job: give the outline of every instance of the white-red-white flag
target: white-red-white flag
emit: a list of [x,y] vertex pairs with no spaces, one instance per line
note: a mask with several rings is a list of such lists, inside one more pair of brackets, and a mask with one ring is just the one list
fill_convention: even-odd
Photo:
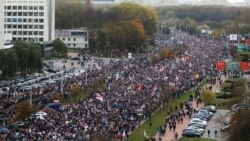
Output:
[[98,92],[96,95],[96,99],[102,101],[104,101],[103,96],[101,96]]

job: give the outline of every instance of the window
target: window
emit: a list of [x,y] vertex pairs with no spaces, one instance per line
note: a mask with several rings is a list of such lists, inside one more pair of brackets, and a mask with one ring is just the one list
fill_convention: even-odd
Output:
[[27,21],[27,19],[23,19],[23,22],[26,23]]
[[22,16],[22,12],[18,12],[18,16]]
[[22,29],[22,25],[18,25],[18,29]]
[[88,44],[85,44],[85,48],[88,48]]
[[13,12],[13,16],[17,16],[17,12]]
[[89,39],[85,38],[85,42],[86,41]]
[[70,38],[68,38],[68,41],[70,41]]
[[34,16],[38,16],[38,12],[34,12]]
[[76,41],[76,38],[74,38],[74,41]]
[[76,46],[75,42],[73,45],[74,46]]
[[13,6],[13,10],[16,10],[17,8],[17,6]]
[[38,32],[36,31],[34,31],[34,35],[38,35]]
[[39,41],[42,42],[43,42],[43,38],[39,38]]
[[29,6],[29,10],[33,10],[33,7],[31,6]]
[[44,16],[44,14],[45,13],[41,12],[40,11],[39,16]]
[[38,29],[38,25],[34,25],[33,27],[34,29]]
[[7,16],[11,16],[11,12],[7,12]]
[[44,7],[43,6],[39,6],[39,10],[44,10]]
[[11,6],[7,6],[7,9],[10,10],[11,10]]
[[27,29],[27,25],[23,25],[23,29]]
[[27,6],[23,6],[23,10],[27,10]]
[[22,19],[20,18],[18,18],[18,23],[22,23]]
[[62,38],[63,41],[65,41],[65,38]]
[[30,31],[29,30],[28,35],[32,35],[32,31]]
[[[23,31],[23,35],[27,35],[27,31]],[[27,39],[26,38],[26,40],[27,40]]]
[[28,16],[33,16],[33,14],[34,13],[30,12],[29,11]]
[[39,35],[44,35],[44,32],[43,31],[39,31]]
[[18,6],[18,10],[22,10],[22,6]]
[[70,43],[68,43],[68,46],[70,46]]
[[39,19],[39,23],[43,23],[44,20],[43,19]]
[[39,25],[39,29],[43,29],[44,26],[43,25]]
[[25,13],[24,11],[23,16],[27,16],[28,15],[26,11]]

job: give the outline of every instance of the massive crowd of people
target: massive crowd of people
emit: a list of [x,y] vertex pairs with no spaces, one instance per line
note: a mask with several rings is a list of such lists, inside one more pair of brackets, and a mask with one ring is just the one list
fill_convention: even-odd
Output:
[[[180,95],[185,91],[197,85],[202,78],[215,73],[215,62],[219,60],[223,60],[227,58],[227,54],[225,54],[224,42],[201,38],[182,33],[177,36],[185,37],[187,48],[180,53],[176,54],[173,58],[166,60],[162,60],[156,63],[152,63],[148,58],[149,53],[141,54],[132,59],[121,60],[116,62],[113,62],[106,66],[102,65],[99,69],[89,70],[86,78],[85,73],[79,76],[64,80],[64,92],[69,92],[72,86],[79,85],[82,89],[88,87],[93,87],[93,83],[107,75],[113,79],[107,82],[106,88],[102,91],[91,91],[90,96],[86,99],[80,101],[76,103],[65,105],[61,110],[45,110],[49,114],[43,118],[30,117],[24,121],[24,125],[16,127],[11,127],[5,137],[5,141],[18,140],[89,140],[94,135],[102,135],[108,137],[122,138],[127,137],[129,132],[133,131],[142,119],[149,118],[154,111],[164,102],[169,99],[164,99],[162,91],[169,88],[174,88],[172,93],[168,93],[170,97]],[[53,96],[53,91],[60,91],[61,84],[60,81],[58,83],[46,85],[41,89],[32,90],[33,96],[33,103],[41,107],[50,101]],[[1,94],[1,98],[5,103],[2,109],[7,109],[22,101],[29,100],[29,93],[18,92],[15,96],[11,93]],[[6,114],[9,119],[14,119],[16,110],[9,110]],[[166,40],[163,35],[158,39]],[[169,47],[174,50],[175,47],[170,45]],[[97,60],[97,64],[103,64]],[[118,71],[120,76],[116,77]]]

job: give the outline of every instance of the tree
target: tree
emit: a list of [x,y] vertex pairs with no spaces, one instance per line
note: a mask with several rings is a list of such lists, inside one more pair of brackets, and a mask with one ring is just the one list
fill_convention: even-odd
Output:
[[19,61],[18,62],[18,66],[20,69],[21,73],[29,73],[39,71],[42,69],[41,49],[39,45],[34,43],[29,43],[21,41],[16,41],[14,44],[14,51],[15,51]]
[[157,63],[159,59],[158,58],[156,54],[153,54],[150,56],[151,60],[152,63]]
[[145,34],[145,31],[142,22],[138,19],[132,19],[134,20],[122,21],[118,22],[114,23],[115,22],[109,22],[104,25],[97,33],[97,48],[103,52],[104,49],[106,53],[106,55],[113,50],[114,51],[118,50],[122,52],[126,50],[133,52],[134,52],[138,51],[133,47],[140,47],[144,45],[146,43],[147,37]]
[[18,107],[17,112],[15,118],[16,121],[21,120],[23,120],[36,112],[36,108],[35,106],[30,104],[28,101],[25,101],[23,102],[19,104],[18,103],[17,109]]
[[229,129],[229,141],[248,141],[250,137],[249,130],[250,132],[250,111],[249,109],[245,109],[243,110],[239,110],[233,115],[231,119],[231,123]]
[[164,26],[162,29],[162,32],[165,34],[169,35],[170,33],[171,32],[169,27],[168,26]]
[[216,96],[213,92],[209,91],[204,90],[206,89],[202,89],[201,96],[201,98],[205,105],[209,105],[211,103],[215,100]]
[[10,78],[14,76],[18,70],[18,60],[19,60],[15,52],[16,51],[10,50],[0,50],[0,67],[2,72],[1,77],[4,78]]
[[58,38],[56,39],[55,39],[53,43],[54,47],[54,51],[56,52],[58,56],[67,56],[68,50],[68,49],[67,45]]
[[169,59],[171,57],[172,53],[171,49],[167,48],[163,48],[165,49],[162,49],[160,53],[161,57],[161,58],[165,59]]
[[80,87],[81,86],[76,85],[72,87],[70,93],[71,91],[71,95],[75,98],[76,101],[76,99],[80,94],[80,90],[81,92]]

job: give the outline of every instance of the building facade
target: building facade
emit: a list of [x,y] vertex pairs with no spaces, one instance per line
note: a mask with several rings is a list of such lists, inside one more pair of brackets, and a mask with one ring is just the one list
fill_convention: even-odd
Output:
[[54,40],[55,18],[55,0],[2,0],[0,1],[4,1],[4,23],[5,32],[7,33],[11,33],[13,41],[20,40],[27,41],[42,42],[47,41]]
[[58,38],[65,43],[68,47],[69,48],[74,49],[78,49],[89,48],[89,34],[87,28],[83,27],[82,28],[72,29],[56,29],[55,32],[55,38]]
[[3,49],[4,47],[4,1],[0,0],[0,49]]

